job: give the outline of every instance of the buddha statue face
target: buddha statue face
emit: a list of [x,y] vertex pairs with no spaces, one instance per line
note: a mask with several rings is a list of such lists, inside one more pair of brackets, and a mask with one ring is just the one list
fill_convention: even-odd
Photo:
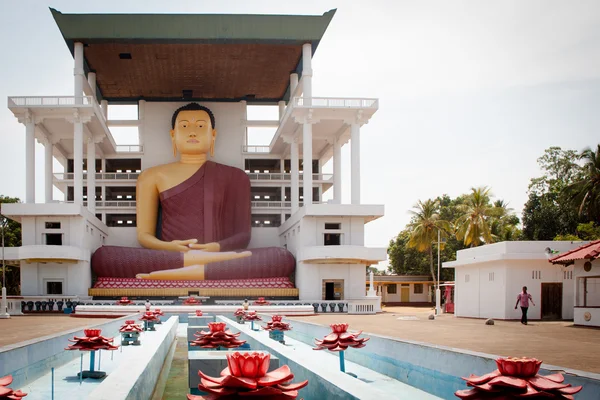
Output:
[[174,151],[178,151],[182,154],[204,154],[209,153],[213,155],[216,136],[217,132],[213,127],[211,121],[211,117],[207,111],[203,110],[181,110],[177,114],[173,128],[170,132]]

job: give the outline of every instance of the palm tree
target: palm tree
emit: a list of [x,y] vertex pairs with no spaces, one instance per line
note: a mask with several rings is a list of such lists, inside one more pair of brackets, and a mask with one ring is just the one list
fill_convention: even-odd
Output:
[[591,148],[586,148],[579,156],[579,160],[584,160],[583,175],[581,179],[566,187],[564,191],[570,201],[578,208],[580,216],[586,214],[589,220],[600,224],[600,144],[598,144],[595,153]]
[[520,229],[518,227],[519,219],[515,214],[513,209],[508,207],[508,203],[503,200],[495,200],[490,211],[489,225],[493,241],[507,241],[516,240],[520,233]]
[[451,230],[448,222],[441,219],[439,212],[439,201],[430,199],[423,202],[419,200],[413,207],[415,209],[409,211],[413,216],[411,222],[409,223],[410,237],[408,244],[409,247],[414,248],[421,252],[428,251],[430,260],[430,270],[435,286],[438,287],[433,264],[433,243],[437,241],[438,231],[447,232]]
[[493,208],[490,203],[490,188],[486,187],[481,187],[477,188],[471,188],[472,192],[466,199],[465,203],[457,207],[460,211],[463,214],[457,218],[456,224],[456,238],[462,241],[467,246],[474,247],[480,244],[493,242],[493,239],[490,224],[490,220],[494,214]]

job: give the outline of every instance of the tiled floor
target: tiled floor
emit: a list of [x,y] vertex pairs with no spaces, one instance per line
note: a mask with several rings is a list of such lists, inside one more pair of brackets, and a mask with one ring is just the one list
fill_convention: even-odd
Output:
[[423,342],[503,356],[525,356],[538,358],[548,364],[586,371],[600,373],[600,329],[574,327],[572,322],[544,322],[534,321],[525,326],[516,321],[496,321],[494,326],[486,326],[483,320],[477,319],[455,318],[452,314],[443,315],[433,321],[426,318],[434,311],[430,308],[398,307],[387,307],[385,312],[375,315],[321,314],[313,316],[299,317],[290,317],[289,321],[296,319],[326,325],[338,322],[350,323],[350,330],[362,330],[366,332],[415,341]]
[[38,315],[14,316],[9,319],[0,319],[0,347],[57,333],[74,329],[80,329],[110,321],[110,319],[100,318],[77,318],[59,314],[57,315]]

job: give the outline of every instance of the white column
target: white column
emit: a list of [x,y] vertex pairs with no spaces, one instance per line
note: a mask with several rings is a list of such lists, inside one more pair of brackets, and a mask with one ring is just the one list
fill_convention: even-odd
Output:
[[288,101],[292,102],[293,100],[293,96],[295,92],[298,85],[299,78],[297,73],[293,73],[291,74],[290,75],[290,100]]
[[351,204],[360,204],[360,127],[358,123],[352,123],[351,128]]
[[96,207],[95,202],[95,174],[96,170],[95,165],[95,161],[96,157],[95,152],[95,143],[93,138],[89,138],[87,145],[87,192],[88,204],[87,209],[93,214],[95,214]]
[[342,200],[342,189],[341,185],[342,179],[341,156],[341,143],[339,138],[336,138],[333,144],[333,190],[333,199],[335,204],[341,204]]
[[104,116],[105,120],[108,119],[107,115],[108,105],[108,101],[106,100],[101,100],[101,109]]
[[280,122],[282,120],[285,113],[285,101],[279,101],[278,104],[279,114],[279,118]]
[[74,142],[73,146],[74,166],[74,204],[83,205],[83,123],[79,117],[74,118]]
[[312,173],[312,124],[306,120],[303,124],[303,197],[304,205],[312,205],[312,188],[313,184]]
[[84,69],[83,65],[84,59],[84,48],[82,43],[76,42],[74,45],[74,88],[75,104],[82,104],[83,102],[82,95],[83,97],[83,91]]
[[25,118],[26,132],[26,203],[35,203],[35,124],[33,116],[28,116]]
[[291,173],[291,189],[290,193],[291,199],[291,213],[294,214],[298,210],[299,206],[299,155],[298,142],[296,138],[293,138],[290,145],[291,146],[290,153],[291,161],[290,159],[291,165],[290,171]]
[[53,148],[54,146],[52,142],[48,139],[45,144],[45,203],[51,203],[53,199]]
[[[284,167],[285,159],[280,159],[280,173],[282,176],[282,181],[284,178],[285,169]],[[285,184],[282,184],[281,189],[281,201],[285,202]]]
[[304,43],[302,50],[303,69],[302,73],[303,91],[304,105],[312,106],[312,61],[311,63],[312,55],[312,47],[310,43]]
[[92,72],[91,72],[89,73],[88,74],[88,83],[94,96],[96,95],[96,73]]

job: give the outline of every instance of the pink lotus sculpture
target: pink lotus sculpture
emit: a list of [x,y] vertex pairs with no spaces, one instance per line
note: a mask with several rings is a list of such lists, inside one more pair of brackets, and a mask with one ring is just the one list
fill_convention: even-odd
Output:
[[336,324],[331,324],[332,331],[329,335],[325,336],[323,340],[315,339],[316,348],[312,350],[320,350],[327,349],[331,351],[345,351],[348,347],[359,348],[365,347],[365,342],[369,340],[369,338],[357,338],[363,331],[354,334],[347,331],[349,324],[345,323],[340,323]]
[[195,313],[196,316],[202,316],[203,314],[202,310],[196,310]]
[[133,332],[141,332],[143,331],[142,327],[136,324],[134,320],[126,320],[124,325],[121,326],[119,330],[120,332],[124,332],[128,333]]
[[153,312],[156,317],[163,316],[164,316],[164,311],[163,313],[160,309],[156,308]]
[[127,305],[131,304],[131,300],[128,299],[128,297],[122,297],[115,303],[118,305]]
[[472,389],[460,390],[455,392],[456,396],[462,399],[513,399],[524,397],[543,397],[569,399],[573,399],[573,395],[581,390],[582,386],[573,387],[569,384],[564,384],[564,376],[560,373],[543,376],[538,374],[542,361],[528,358],[500,358],[495,361],[499,369],[482,376],[471,375],[467,378],[463,378]]
[[272,320],[267,322],[267,325],[262,328],[268,331],[286,331],[291,330],[290,324],[282,322],[282,316],[277,315],[273,315]]
[[101,336],[101,329],[86,329],[84,331],[85,337],[79,337],[75,336],[74,339],[68,339],[69,341],[75,343],[69,346],[64,350],[96,351],[97,350],[115,350],[119,347],[112,344],[114,339]]
[[0,400],[10,399],[11,400],[19,400],[28,395],[18,390],[15,391],[8,387],[13,381],[12,375],[8,375],[0,378]]
[[244,319],[248,321],[252,321],[261,320],[263,319],[258,315],[256,311],[252,310],[245,314]]
[[258,299],[252,303],[254,304],[252,305],[264,306],[266,305],[270,305],[270,302],[266,301],[264,297],[258,297]]
[[191,296],[189,297],[183,301],[183,305],[200,305],[201,303],[202,302],[193,296]]
[[159,319],[158,318],[153,311],[147,311],[141,316],[140,320],[142,321],[153,322],[154,322]]
[[269,373],[270,354],[253,352],[249,353],[226,353],[228,365],[221,373],[221,377],[211,377],[199,371],[198,373],[201,378],[201,382],[198,386],[199,390],[210,394],[206,397],[187,394],[188,400],[218,399],[233,399],[249,397],[259,399],[296,399],[298,395],[298,390],[308,385],[308,380],[294,384],[284,384],[292,380],[294,376],[289,367],[285,365]]
[[228,330],[226,330],[226,324],[223,322],[208,322],[209,331],[201,331],[194,334],[197,339],[189,343],[192,346],[198,346],[204,348],[217,348],[221,347],[228,348],[236,348],[247,342],[237,339],[240,333],[235,334]]

